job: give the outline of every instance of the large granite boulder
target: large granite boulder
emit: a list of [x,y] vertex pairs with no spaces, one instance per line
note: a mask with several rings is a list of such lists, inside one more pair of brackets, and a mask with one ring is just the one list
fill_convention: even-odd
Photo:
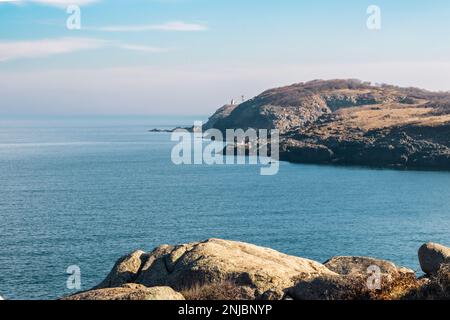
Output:
[[153,287],[149,288],[138,284],[126,284],[120,287],[100,289],[93,290],[84,292],[63,298],[62,300],[184,300],[183,296],[169,287]]
[[[391,262],[384,260],[367,257],[345,256],[338,256],[331,259],[324,263],[326,267],[335,273],[335,275],[325,275],[317,277],[303,277],[290,289],[288,293],[292,298],[300,300],[347,300],[378,299],[382,295],[389,298],[394,297],[394,294],[401,294],[402,287],[415,285],[416,280],[414,271],[397,266]],[[374,277],[379,269],[379,283]]]
[[349,276],[333,275],[325,275],[317,277],[302,277],[293,287],[288,290],[288,295],[295,300],[354,300],[367,298],[367,291],[368,293],[364,278],[353,275]]
[[414,274],[414,271],[403,267],[399,267],[389,261],[368,257],[346,256],[338,256],[332,258],[324,263],[325,266],[332,271],[340,275],[349,275],[354,276],[367,277],[370,272],[370,268],[375,266],[375,267],[379,268],[382,278],[390,280],[402,274]]
[[[222,240],[218,239],[210,239],[206,241],[173,246],[164,245],[157,248],[149,254],[139,252],[123,258],[119,260],[105,280],[96,288],[107,288],[129,282],[134,282],[148,287],[161,286],[168,286],[180,291],[190,288],[197,285],[230,282],[243,287],[252,288],[253,294],[247,298],[252,299],[271,297],[282,298],[282,292],[291,287],[301,278],[335,274],[323,265],[314,261],[287,255],[274,250],[240,242]],[[134,263],[142,262],[140,266]]]
[[450,248],[439,244],[431,243],[426,244],[422,245],[418,252],[419,260],[422,269],[425,273],[429,275],[433,275],[437,274],[442,264],[449,263],[450,265]]
[[146,255],[144,251],[138,250],[119,259],[112,270],[109,274],[98,286],[94,287],[95,289],[104,288],[110,288],[119,287],[124,284],[129,283],[133,283],[136,278],[141,267],[146,258]]

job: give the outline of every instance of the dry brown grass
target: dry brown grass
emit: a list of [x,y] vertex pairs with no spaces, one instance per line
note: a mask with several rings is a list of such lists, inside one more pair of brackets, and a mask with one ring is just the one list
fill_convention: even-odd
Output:
[[337,112],[340,116],[343,123],[352,128],[361,128],[368,131],[374,129],[408,125],[414,124],[419,125],[441,125],[450,121],[450,115],[437,115],[433,113],[433,109],[425,107],[420,107],[416,105],[406,107],[403,105],[394,105],[377,105],[376,110],[371,106],[342,109]]
[[401,300],[410,292],[420,287],[420,283],[416,278],[414,274],[398,273],[400,274],[383,277],[381,289],[377,290],[372,290],[368,288],[366,276],[358,275],[336,276],[326,276],[313,279],[311,281],[300,280],[295,287],[288,292],[293,297],[302,300],[342,300],[346,301],[351,300]]
[[369,290],[366,285],[365,280],[363,283],[359,283],[354,285],[355,290],[348,292],[348,294],[343,296],[343,300],[401,300],[404,296],[407,293],[414,288],[417,288],[418,286],[417,280],[413,277],[405,276],[400,276],[388,282],[385,282],[380,290]]
[[[330,295],[326,300],[450,300],[450,264],[441,268],[440,272],[435,276],[429,279],[417,279],[414,274],[401,274],[383,283],[381,290],[368,290],[365,279],[360,277],[346,277],[344,286],[339,290]],[[198,284],[180,291],[187,300],[255,300],[255,290],[248,287],[239,285],[231,281],[224,281],[219,283],[203,284]]]
[[192,286],[181,291],[181,294],[188,300],[250,300],[254,299],[254,290],[248,287],[238,285],[231,281],[224,281],[219,283],[199,284]]
[[388,281],[384,281],[380,290],[369,290],[367,287],[366,280],[362,278],[355,278],[350,287],[355,288],[351,290],[346,294],[342,296],[343,300],[402,300],[407,294],[413,290],[417,290],[420,286],[419,282],[416,278],[414,274],[401,274],[394,277]]
[[381,290],[371,291],[370,294],[370,300],[401,300],[412,291],[416,290],[420,287],[421,283],[416,278],[414,274],[401,274],[385,284],[384,285]]
[[437,274],[429,279],[423,279],[421,286],[409,292],[405,295],[404,299],[413,300],[450,300],[450,265],[443,265]]

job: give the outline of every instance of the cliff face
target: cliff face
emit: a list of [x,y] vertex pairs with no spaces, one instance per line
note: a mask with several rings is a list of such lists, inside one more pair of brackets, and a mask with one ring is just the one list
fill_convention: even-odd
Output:
[[230,113],[238,106],[236,105],[224,105],[224,106],[220,108],[210,117],[208,121],[203,127],[204,131],[215,127],[217,123],[225,118],[229,117]]
[[240,128],[271,129],[279,129],[281,136],[281,159],[293,162],[351,164],[356,165],[387,166],[450,169],[450,93],[436,93],[414,88],[402,88],[388,85],[376,86],[356,80],[337,80],[323,81],[317,80],[269,90],[246,102],[228,109],[224,112],[223,108],[216,113],[204,127],[223,130]]

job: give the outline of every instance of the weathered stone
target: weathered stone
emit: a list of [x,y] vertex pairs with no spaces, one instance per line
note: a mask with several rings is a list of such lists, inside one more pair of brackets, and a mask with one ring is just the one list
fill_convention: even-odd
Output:
[[450,264],[442,264],[440,269],[438,270],[437,279],[438,282],[441,288],[442,288],[443,294],[447,299],[450,299]]
[[333,157],[333,153],[330,149],[323,145],[317,144],[313,144],[306,142],[296,140],[292,139],[288,139],[281,142],[280,154],[282,158],[291,162],[314,163],[326,163],[331,161]]
[[426,244],[422,245],[418,252],[419,260],[422,270],[427,274],[432,275],[437,273],[443,263],[450,263],[450,248],[439,244],[431,243]]
[[136,251],[119,259],[106,279],[96,287],[94,287],[98,289],[103,288],[111,288],[118,287],[124,284],[128,283],[132,283],[136,279],[137,275],[146,256],[145,252],[141,251]]
[[61,299],[63,300],[184,300],[183,296],[169,287],[149,287],[151,288],[136,284],[127,284],[116,288],[109,288],[93,290],[80,293]]
[[304,277],[293,287],[289,289],[288,294],[290,296],[296,300],[344,300],[367,299],[367,294],[366,283],[363,278],[353,275],[344,276],[338,275],[324,275],[317,277]]
[[380,268],[381,276],[389,280],[402,274],[414,274],[414,271],[403,267],[397,267],[396,265],[389,261],[367,257],[345,256],[338,256],[331,259],[324,263],[325,266],[332,271],[341,275],[347,275],[363,277],[367,277],[371,271],[369,268],[374,266]]
[[[254,298],[261,298],[266,291],[280,292],[294,285],[301,275],[308,276],[331,275],[335,274],[320,263],[310,260],[286,255],[274,250],[240,242],[229,241],[217,239],[211,239],[206,241],[180,245],[175,247],[163,246],[156,249],[151,253],[147,255],[134,282],[150,287],[157,286],[169,286],[179,291],[201,284],[221,283],[229,281],[238,285],[254,288]],[[119,283],[125,278],[115,267],[102,284]],[[122,268],[126,273],[128,272],[127,268]]]
[[233,300],[231,301],[244,300],[253,300],[255,297],[255,289],[247,286],[238,285],[229,281],[225,281],[220,283],[215,282],[195,285],[185,289],[181,292],[187,300],[219,300],[226,301]]
[[279,300],[283,300],[285,297],[286,296],[286,292],[283,290],[269,290],[265,292],[264,292],[262,296],[258,297],[262,300],[273,301]]
[[224,105],[224,106],[220,108],[208,119],[207,123],[204,124],[202,129],[204,130],[208,130],[214,127],[217,122],[229,116],[231,113],[238,105]]
[[410,292],[404,299],[411,300],[450,300],[450,264],[442,264],[441,267],[435,275],[431,275],[423,277],[418,280],[419,285],[417,289]]
[[[155,287],[173,288],[189,299],[197,300],[212,299],[233,300],[237,299],[244,300],[262,299],[267,300],[295,299],[310,300],[395,299],[414,299],[420,297],[448,297],[450,265],[443,263],[437,276],[417,280],[414,271],[396,265],[388,261],[366,257],[334,257],[323,264],[310,260],[286,255],[274,250],[240,242],[215,239],[210,239],[203,242],[197,242],[173,246],[165,245],[158,247],[150,253],[137,251],[120,259],[105,280],[93,290],[68,297],[72,299],[160,299],[154,292]],[[381,274],[381,288],[370,288],[369,277],[374,275],[369,268],[374,266],[379,267]],[[164,290],[162,299],[171,299]]]

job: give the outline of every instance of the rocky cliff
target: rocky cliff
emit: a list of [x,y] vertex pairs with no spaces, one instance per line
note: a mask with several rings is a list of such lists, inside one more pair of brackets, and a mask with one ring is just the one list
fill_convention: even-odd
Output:
[[269,129],[280,129],[281,139],[280,154],[281,160],[304,163],[322,163],[434,169],[450,169],[450,93],[439,93],[413,88],[404,88],[388,85],[375,85],[357,80],[317,80],[269,90],[256,97],[237,106],[225,106],[218,110],[205,125],[205,129],[214,128],[221,130],[242,128]]
[[253,300],[257,299],[268,300],[352,300],[437,299],[450,299],[450,248],[431,243],[423,245],[419,251],[419,259],[426,276],[418,279],[412,270],[398,266],[388,261],[366,257],[334,257],[322,264],[308,259],[286,255],[271,249],[240,242],[217,239],[210,239],[205,241],[178,245],[163,245],[156,248],[151,252],[136,251],[119,259],[105,280],[91,290],[63,298],[69,300],[184,300]]

